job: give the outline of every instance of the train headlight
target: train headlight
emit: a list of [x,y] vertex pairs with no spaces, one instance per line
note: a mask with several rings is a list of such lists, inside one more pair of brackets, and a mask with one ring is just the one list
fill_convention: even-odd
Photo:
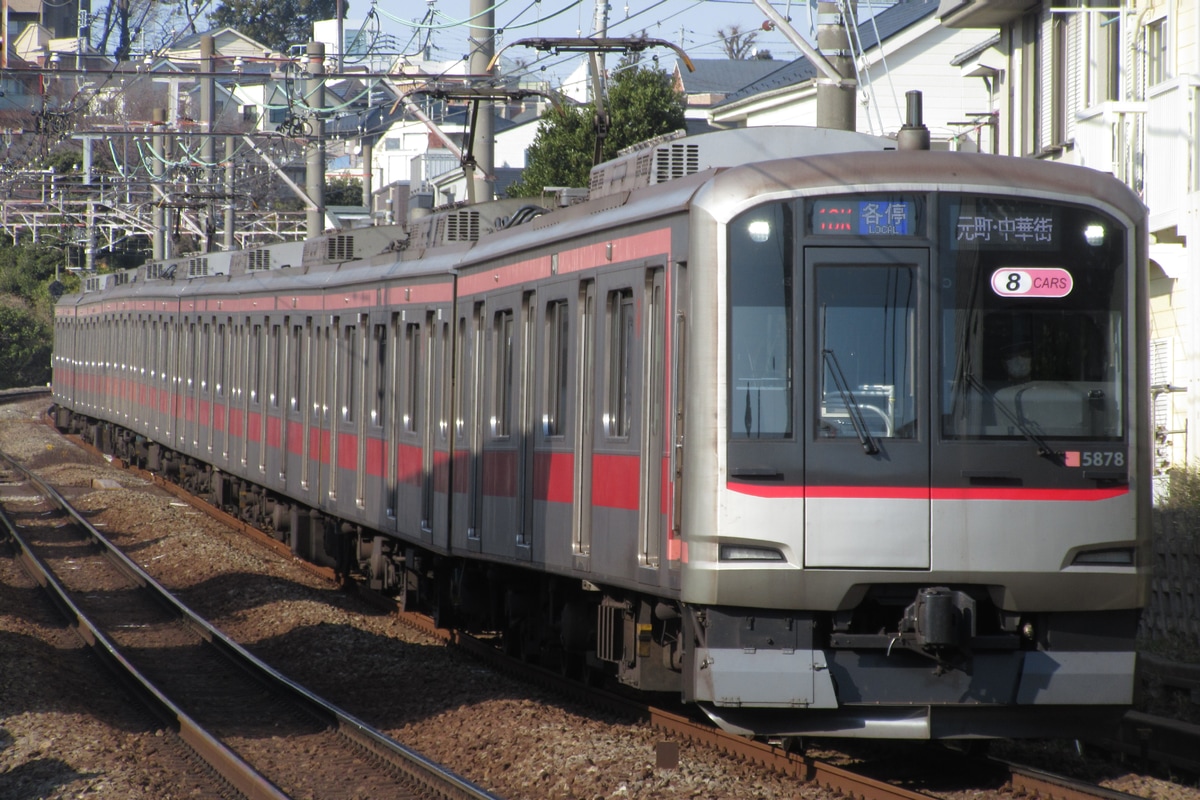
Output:
[[783,554],[776,548],[743,545],[721,544],[719,550],[719,561],[763,561],[780,562],[785,561]]
[[749,223],[747,230],[748,234],[753,242],[758,243],[765,243],[770,237],[771,229],[769,220],[754,220]]
[[1086,226],[1084,230],[1084,237],[1086,242],[1092,246],[1100,246],[1104,241],[1106,232],[1104,226],[1100,224],[1093,223]]

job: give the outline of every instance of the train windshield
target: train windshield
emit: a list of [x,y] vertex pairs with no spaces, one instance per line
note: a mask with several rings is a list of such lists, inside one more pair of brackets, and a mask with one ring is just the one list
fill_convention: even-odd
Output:
[[1125,435],[1124,386],[1126,332],[1122,312],[1126,294],[1126,243],[1121,225],[1095,211],[1066,205],[993,197],[947,196],[940,203],[941,435],[950,439],[1063,438],[1116,441]]
[[793,254],[792,214],[789,204],[778,202],[748,212],[737,224],[729,225],[730,253],[737,254],[730,278],[730,310],[732,438],[776,439],[792,437],[793,429]]

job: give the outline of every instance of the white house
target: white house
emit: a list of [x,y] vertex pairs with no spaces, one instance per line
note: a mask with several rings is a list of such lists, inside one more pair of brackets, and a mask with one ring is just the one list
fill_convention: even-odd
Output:
[[[468,136],[466,127],[470,110],[461,106],[432,111],[431,120],[436,123],[436,129],[411,114],[404,114],[387,123],[376,138],[372,153],[373,184],[377,187],[384,187],[401,181],[413,187],[432,183],[448,173],[452,173],[451,178],[440,181],[442,188],[436,203],[452,202],[466,198],[459,155]],[[497,171],[524,169],[525,154],[537,131],[537,118],[516,124],[497,115],[494,121],[493,165]],[[500,179],[500,189],[509,182]]]
[[999,137],[1005,153],[1081,164],[1114,174],[1142,195],[1150,214],[1151,341],[1149,359],[1158,443],[1156,462],[1160,470],[1195,464],[1200,454],[1200,303],[1196,300],[1200,266],[1195,244],[1200,241],[1200,10],[1196,2],[1179,3],[1139,0],[1069,4],[1056,2],[1014,3],[1009,0],[943,0],[939,13],[944,25],[960,28],[979,27],[999,32],[991,67],[997,84]]
[[[892,135],[905,123],[905,92],[916,88],[923,92],[924,120],[936,145],[961,149],[977,149],[979,120],[986,120],[995,107],[994,85],[978,77],[968,76],[951,67],[952,61],[982,46],[993,35],[992,31],[946,29],[936,21],[937,0],[917,0],[893,5],[871,18],[861,20],[849,38],[862,46],[855,48],[860,102],[856,114],[858,132]],[[817,120],[816,89],[817,70],[805,57],[789,63],[781,63],[775,72],[729,95],[709,109],[710,122],[719,127],[774,125],[815,125]]]

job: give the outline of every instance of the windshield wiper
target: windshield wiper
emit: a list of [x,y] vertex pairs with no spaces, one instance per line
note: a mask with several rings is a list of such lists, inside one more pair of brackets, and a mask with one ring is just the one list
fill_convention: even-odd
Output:
[[1037,456],[1045,457],[1056,463],[1062,464],[1064,454],[1053,449],[1044,438],[1030,427],[1017,413],[1001,400],[981,381],[970,372],[966,372],[963,376],[968,386],[977,390],[993,404],[1017,429],[1025,438],[1037,447]]
[[825,348],[822,353],[824,359],[832,368],[830,372],[840,396],[847,409],[853,427],[861,442],[864,452],[869,455],[877,454],[880,450],[874,439],[870,434],[861,408],[850,389],[833,350]]

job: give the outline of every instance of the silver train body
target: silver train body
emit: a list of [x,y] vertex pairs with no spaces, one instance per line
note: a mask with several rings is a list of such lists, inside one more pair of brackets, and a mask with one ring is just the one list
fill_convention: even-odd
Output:
[[1018,158],[893,150],[885,139],[813,129],[760,128],[655,142],[595,170],[587,198],[547,209],[510,201],[438,212],[405,226],[350,230],[301,243],[187,257],[94,278],[58,305],[53,378],[58,421],[113,453],[168,475],[291,543],[293,550],[464,624],[502,631],[507,645],[534,661],[609,676],[646,691],[674,692],[728,729],[752,735],[950,738],[1080,735],[1112,720],[1132,701],[1135,630],[1146,593],[1149,480],[1145,208],[1122,183],[1094,171]]

